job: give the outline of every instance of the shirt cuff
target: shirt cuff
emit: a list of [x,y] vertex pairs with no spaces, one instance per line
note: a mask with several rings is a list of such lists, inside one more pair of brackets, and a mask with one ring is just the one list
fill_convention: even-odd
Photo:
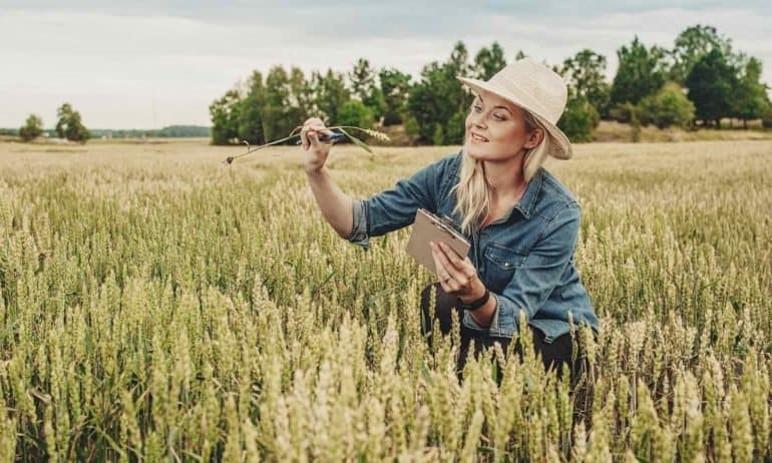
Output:
[[347,238],[348,241],[365,249],[365,250],[369,250],[369,237],[367,234],[367,215],[364,201],[360,199],[354,199],[352,206],[353,224],[351,233]]
[[469,311],[464,311],[463,320],[464,325],[469,328],[492,336],[512,338],[513,333],[517,333],[517,313],[513,302],[506,298],[502,297],[491,291],[490,294],[496,301],[495,311],[492,317],[490,326],[486,327],[480,326],[474,319]]

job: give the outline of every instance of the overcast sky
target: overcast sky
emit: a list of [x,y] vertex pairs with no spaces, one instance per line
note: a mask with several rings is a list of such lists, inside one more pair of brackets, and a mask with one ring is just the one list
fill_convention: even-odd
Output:
[[455,1],[429,2],[394,0],[389,2],[347,1],[220,2],[135,0],[131,2],[0,0],[0,127],[19,127],[30,112],[42,115],[46,128],[55,125],[56,109],[65,100],[80,111],[87,128],[157,128],[174,124],[210,125],[208,105],[254,69],[266,72],[272,65],[297,66],[305,71],[333,69],[348,72],[358,57],[367,57],[374,67],[392,66],[417,77],[422,66],[434,60],[446,60],[456,40],[464,40],[472,58],[479,48],[498,40],[510,62],[518,49],[539,60],[555,65],[585,47],[607,56],[609,80],[617,67],[616,50],[637,35],[645,44],[671,47],[675,36],[689,25],[712,25],[732,40],[734,48],[762,60],[764,81],[772,85],[772,2],[658,1],[594,1],[578,2]]

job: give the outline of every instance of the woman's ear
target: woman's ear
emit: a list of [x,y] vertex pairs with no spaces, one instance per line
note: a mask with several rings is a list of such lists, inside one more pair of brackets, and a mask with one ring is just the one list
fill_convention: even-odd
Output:
[[543,129],[539,128],[535,128],[529,135],[524,147],[528,149],[532,149],[540,144],[544,137],[544,133]]

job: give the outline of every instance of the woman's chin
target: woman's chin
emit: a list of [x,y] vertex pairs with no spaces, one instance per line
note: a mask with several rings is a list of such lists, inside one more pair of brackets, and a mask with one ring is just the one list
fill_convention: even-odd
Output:
[[478,146],[469,146],[469,143],[467,143],[464,148],[465,153],[466,153],[472,158],[476,160],[486,160],[490,159],[490,157],[485,150],[481,150]]

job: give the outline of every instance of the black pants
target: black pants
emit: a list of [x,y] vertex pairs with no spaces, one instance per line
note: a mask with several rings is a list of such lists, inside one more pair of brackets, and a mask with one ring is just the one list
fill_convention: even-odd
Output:
[[[422,309],[421,326],[424,337],[431,347],[432,328],[435,317],[439,322],[439,327],[443,335],[451,331],[451,312],[456,309],[460,321],[463,315],[463,310],[457,307],[457,297],[446,293],[438,282],[425,286],[421,294],[421,305]],[[560,377],[562,365],[566,364],[569,368],[573,385],[576,376],[581,372],[583,365],[578,359],[572,362],[572,340],[570,334],[560,336],[551,343],[544,342],[544,334],[539,330],[529,326],[533,339],[534,350],[542,357],[545,368],[556,368]],[[471,339],[475,340],[475,348],[474,355],[476,359],[484,348],[489,348],[496,342],[500,342],[502,349],[506,354],[511,338],[483,335],[461,324],[460,329],[461,344],[457,361],[457,374],[462,380],[462,373],[467,356]],[[437,295],[435,303],[431,304],[430,298],[432,285],[436,287]],[[514,350],[522,357],[521,344],[518,342]]]

